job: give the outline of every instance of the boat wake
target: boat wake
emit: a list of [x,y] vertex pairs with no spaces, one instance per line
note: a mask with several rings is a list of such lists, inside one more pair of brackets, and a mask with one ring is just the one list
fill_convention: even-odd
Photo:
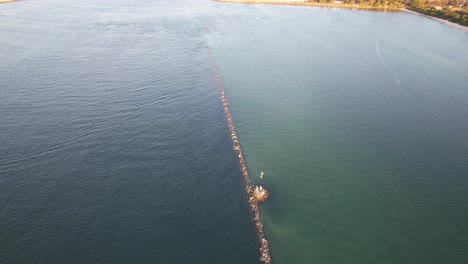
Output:
[[383,66],[387,69],[388,69],[393,72],[394,77],[395,79],[395,83],[397,83],[400,87],[401,85],[401,83],[398,72],[392,68],[387,65],[381,54],[381,53],[378,40],[375,40],[375,50],[378,57]]

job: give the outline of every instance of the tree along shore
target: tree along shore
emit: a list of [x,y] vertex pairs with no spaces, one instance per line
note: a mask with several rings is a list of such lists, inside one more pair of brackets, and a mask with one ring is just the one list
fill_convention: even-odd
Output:
[[434,8],[428,8],[420,7],[408,6],[408,10],[420,13],[428,16],[433,17],[452,22],[458,24],[462,26],[468,27],[468,11],[464,10],[447,8],[438,10]]
[[249,4],[260,4],[283,5],[306,6],[326,7],[333,8],[357,9],[368,10],[396,11],[404,11],[404,5],[385,5],[377,6],[365,4],[346,3],[339,1],[289,1],[285,0],[281,1],[271,0],[215,0],[213,1],[222,2],[240,3]]
[[385,11],[400,11],[409,10],[433,17],[441,19],[464,26],[468,26],[468,0],[310,0],[306,1],[292,0],[213,0],[220,2],[226,2],[250,4],[262,4],[285,5],[310,6],[353,9]]

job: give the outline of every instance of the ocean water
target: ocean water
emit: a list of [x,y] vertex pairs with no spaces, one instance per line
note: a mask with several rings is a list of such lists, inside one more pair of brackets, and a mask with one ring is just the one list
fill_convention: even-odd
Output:
[[275,263],[361,264],[366,263],[468,263],[468,140],[468,34],[428,18],[406,13],[389,13],[313,8],[266,6],[238,6],[240,15],[223,17],[212,40],[233,117],[252,175],[266,173],[262,181],[257,176],[254,181],[261,182],[270,190],[271,198],[263,207],[266,231],[271,242],[272,257]]
[[242,178],[232,146],[207,48],[213,51],[252,176],[265,172],[262,182],[271,192],[271,199],[261,207],[275,263],[467,263],[468,171],[468,34],[431,19],[407,13],[389,13],[298,7],[229,4],[206,1],[151,1],[147,0],[85,1],[32,0],[0,5],[0,263],[258,263],[258,244],[244,192]]
[[113,1],[55,1],[25,1],[0,5],[0,95],[0,263],[48,263],[258,263],[257,243],[236,156],[233,150],[216,83],[209,60],[203,35],[205,14],[191,2]]

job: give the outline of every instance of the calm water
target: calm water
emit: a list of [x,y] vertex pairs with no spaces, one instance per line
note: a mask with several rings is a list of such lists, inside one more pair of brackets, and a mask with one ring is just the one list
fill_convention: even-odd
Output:
[[274,263],[354,263],[468,263],[468,34],[427,18],[405,13],[387,13],[290,7],[237,6],[245,15],[227,16],[222,19],[212,40],[223,77],[232,112],[250,169],[255,174],[265,171],[264,184],[271,190],[272,198],[264,207],[267,233],[271,240]]
[[215,79],[207,55],[203,33],[204,21],[210,17],[189,3],[166,4],[149,1],[55,1],[26,1],[0,6],[0,54],[1,86],[0,119],[0,263],[233,263],[257,263],[258,256],[254,228],[251,222],[237,160],[233,151]]
[[264,184],[272,191],[272,198],[263,208],[275,263],[468,263],[468,201],[468,34],[427,18],[405,13],[385,13],[297,7],[233,5],[203,1],[85,1],[33,0],[0,5],[0,263],[258,263],[257,245],[242,183],[206,47],[212,47],[219,67],[251,173],[265,172]]

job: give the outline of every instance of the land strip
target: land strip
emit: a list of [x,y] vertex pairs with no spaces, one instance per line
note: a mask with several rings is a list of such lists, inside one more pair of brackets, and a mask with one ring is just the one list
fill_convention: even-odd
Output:
[[434,19],[440,22],[450,26],[461,30],[468,33],[468,26],[461,25],[454,22],[449,21],[445,19],[440,18],[424,14],[424,13],[419,12],[408,9],[405,9],[404,11],[418,15],[424,16],[429,18]]
[[382,5],[373,6],[364,4],[346,4],[341,1],[337,1],[325,3],[304,1],[291,1],[285,0],[281,1],[273,0],[214,0],[212,1],[223,2],[235,3],[248,4],[258,4],[281,5],[300,6],[321,7],[332,8],[355,9],[362,10],[385,11],[404,11],[425,16],[439,21],[443,23],[462,30],[465,32],[468,32],[467,22],[461,19],[455,20],[449,17],[440,17],[430,14],[435,13],[429,10],[419,8],[415,8],[409,5],[409,3],[405,5],[400,3],[395,5],[388,6]]
[[265,0],[215,0],[213,1],[222,2],[238,3],[247,4],[261,4],[280,5],[303,6],[322,7],[335,8],[354,9],[369,10],[392,11],[403,11],[404,9],[403,7],[391,6],[374,6],[353,4],[337,3],[324,3],[301,1],[287,1]]

